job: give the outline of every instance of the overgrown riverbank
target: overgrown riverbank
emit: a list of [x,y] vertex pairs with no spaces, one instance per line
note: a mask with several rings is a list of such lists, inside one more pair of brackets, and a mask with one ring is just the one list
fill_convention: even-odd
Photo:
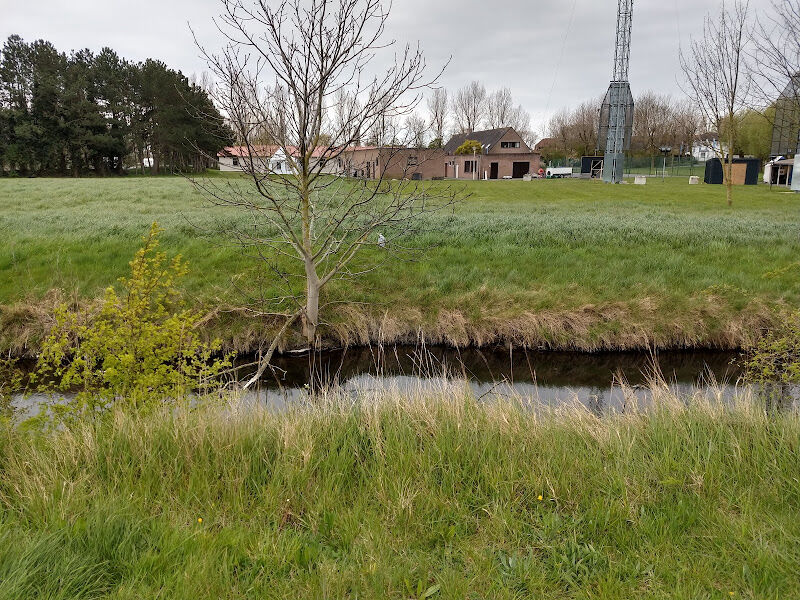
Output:
[[[457,346],[503,344],[573,350],[614,350],[648,348],[736,348],[749,344],[761,329],[781,320],[784,311],[800,305],[800,279],[791,267],[800,257],[800,211],[795,197],[759,186],[739,189],[734,207],[727,208],[719,186],[688,186],[684,177],[664,182],[651,180],[646,186],[606,186],[592,181],[482,182],[457,183],[469,196],[453,212],[425,216],[422,229],[407,245],[428,248],[418,261],[382,260],[378,247],[365,253],[353,270],[381,265],[358,278],[332,282],[323,299],[323,334],[328,345],[425,341]],[[190,265],[185,288],[191,304],[208,311],[207,334],[220,336],[229,348],[253,352],[275,329],[275,322],[251,317],[259,298],[282,295],[278,282],[258,276],[259,266],[218,230],[241,216],[213,208],[182,178],[124,178],[83,180],[0,180],[0,271],[0,349],[34,353],[57,299],[89,303],[120,276],[153,220],[165,228],[161,246],[172,255],[180,252]],[[287,340],[286,349],[303,344],[299,336]]]
[[[783,301],[770,305],[753,300],[740,307],[733,307],[723,299],[709,293],[705,298],[691,299],[691,308],[668,306],[651,299],[600,306],[589,305],[568,311],[553,310],[529,311],[507,316],[481,315],[473,318],[456,309],[429,313],[408,309],[401,312],[381,311],[359,306],[344,306],[334,309],[331,322],[321,327],[322,347],[410,344],[440,345],[454,348],[508,346],[519,348],[584,352],[686,349],[737,350],[750,347],[762,332],[780,323],[790,309]],[[275,318],[259,318],[236,306],[209,309],[201,325],[205,339],[221,339],[224,349],[251,355],[270,345],[282,322]],[[64,293],[54,293],[39,302],[0,306],[0,350],[19,356],[32,356],[38,351],[41,341],[53,323],[53,309],[65,300]],[[306,344],[298,325],[287,334],[280,346],[281,351],[305,348]]]
[[273,598],[488,598],[548,597],[571,598],[786,598],[799,596],[800,421],[796,412],[768,413],[751,398],[726,407],[713,400],[674,398],[658,391],[656,410],[600,418],[578,408],[537,415],[510,401],[475,402],[456,384],[437,393],[371,395],[357,400],[332,397],[282,412],[224,410],[214,407],[138,416],[119,411],[96,423],[85,422],[44,434],[4,428],[0,437],[0,598],[268,597]]

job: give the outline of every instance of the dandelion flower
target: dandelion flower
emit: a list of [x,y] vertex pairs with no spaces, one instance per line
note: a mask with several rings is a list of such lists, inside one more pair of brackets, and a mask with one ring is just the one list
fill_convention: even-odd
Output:
[[200,525],[201,524],[203,523],[203,519],[202,517],[198,517],[197,521]]
[[537,498],[538,501],[542,501],[543,499],[543,495],[540,494]]

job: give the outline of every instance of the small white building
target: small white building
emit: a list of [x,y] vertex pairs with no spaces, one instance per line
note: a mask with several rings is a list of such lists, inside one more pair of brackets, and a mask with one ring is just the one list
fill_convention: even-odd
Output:
[[696,161],[704,162],[713,158],[718,158],[720,153],[720,148],[727,155],[727,149],[722,146],[717,136],[711,133],[698,137],[693,144],[691,154]]
[[274,154],[269,159],[269,168],[270,172],[281,175],[296,174],[297,170],[294,167],[294,163],[288,159],[286,153],[282,148],[278,148]]
[[789,187],[792,185],[795,159],[788,159],[781,156],[771,161],[767,162],[764,168],[763,181],[768,184]]
[[[239,146],[227,147],[218,153],[218,162],[220,171],[227,172],[239,172],[253,170],[262,173],[271,173],[281,175],[296,174],[295,161],[300,155],[298,148],[293,145],[285,148],[275,145],[260,145],[249,148],[245,146]],[[332,152],[331,148],[317,148],[312,155],[312,167],[316,167],[320,162],[324,162],[324,156]],[[323,164],[323,172],[333,174],[337,172],[335,161],[329,161],[330,165]]]

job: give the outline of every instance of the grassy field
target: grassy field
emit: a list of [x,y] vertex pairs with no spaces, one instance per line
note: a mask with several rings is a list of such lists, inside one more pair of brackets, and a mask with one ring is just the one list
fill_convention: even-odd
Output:
[[[431,247],[422,261],[392,262],[358,280],[335,283],[326,293],[327,336],[334,341],[407,340],[424,332],[427,341],[458,344],[504,342],[551,347],[587,349],[637,348],[651,344],[662,346],[738,346],[755,330],[775,320],[773,310],[800,303],[800,278],[794,270],[772,278],[764,276],[800,260],[800,201],[793,195],[759,186],[737,189],[733,208],[727,208],[721,186],[688,186],[684,177],[666,180],[650,179],[647,186],[608,186],[594,181],[474,182],[459,184],[473,194],[453,211],[426,216],[424,232],[408,243]],[[53,301],[52,289],[64,290],[61,297],[93,298],[122,274],[152,220],[164,226],[163,247],[188,259],[192,271],[185,284],[194,303],[205,308],[236,307],[258,294],[270,295],[275,283],[254,280],[255,265],[227,240],[212,233],[217,224],[243,218],[213,207],[182,178],[130,178],[120,179],[0,179],[0,338],[4,347],[33,345]],[[239,348],[253,347],[266,325],[226,312],[208,326]],[[361,266],[373,264],[377,257],[366,255]]]
[[475,402],[456,387],[429,396],[368,398],[357,404],[330,399],[314,407],[296,407],[288,412],[222,412],[217,408],[169,411],[141,417],[119,412],[95,423],[87,422],[42,434],[0,429],[0,599],[274,598],[437,598],[768,599],[800,598],[800,518],[800,421],[796,412],[768,414],[746,401],[735,407],[662,397],[653,412],[598,418],[578,408],[539,417],[510,402]]

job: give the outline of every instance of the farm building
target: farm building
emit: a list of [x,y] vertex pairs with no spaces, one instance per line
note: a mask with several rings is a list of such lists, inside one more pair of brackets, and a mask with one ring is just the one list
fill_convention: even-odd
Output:
[[[536,173],[541,165],[541,154],[533,151],[513,128],[504,128],[458,134],[452,137],[445,146],[444,150],[448,158],[444,174],[446,178],[463,179],[498,179],[521,178],[528,174]],[[466,140],[474,140],[480,143],[483,152],[475,155],[456,155],[456,151]]]
[[[443,149],[390,146],[355,146],[340,150],[336,148],[319,148],[313,152],[312,161],[325,161],[323,172],[342,176],[369,179],[416,179],[420,180],[452,178],[457,179],[503,179],[520,178],[538,171],[541,165],[541,155],[530,148],[512,127],[455,135]],[[226,172],[248,171],[252,165],[257,172],[281,174],[295,173],[294,161],[299,155],[298,149],[292,146],[285,148],[272,145],[250,147],[242,146],[229,147],[218,153],[219,169]],[[482,151],[474,155],[456,155],[456,150],[466,139],[480,142]]]

